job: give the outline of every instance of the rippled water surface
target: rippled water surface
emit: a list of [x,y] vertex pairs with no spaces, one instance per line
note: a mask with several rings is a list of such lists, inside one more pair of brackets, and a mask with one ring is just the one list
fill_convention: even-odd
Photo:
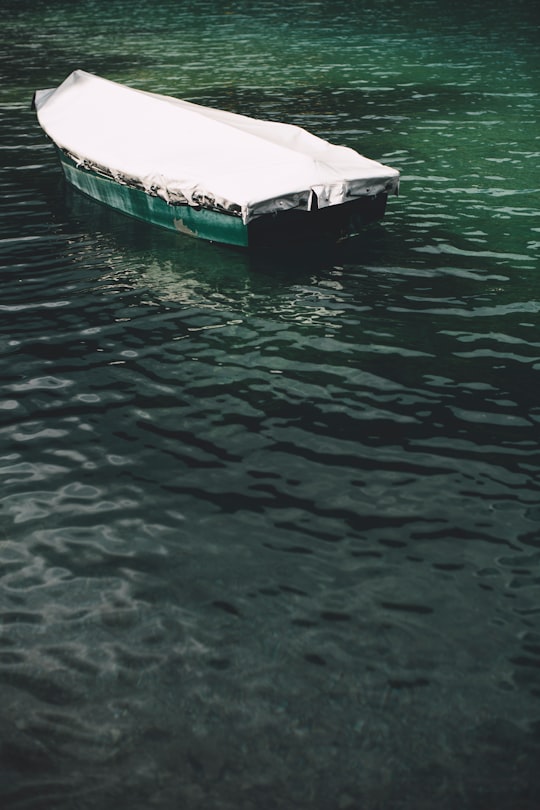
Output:
[[[2,383],[0,445],[0,804],[7,810],[133,809],[194,810],[535,810],[540,804],[540,520],[539,46],[534,3],[302,0],[288,6],[274,0],[213,2],[8,2],[3,5],[1,72],[0,370]],[[270,119],[290,121],[401,169],[403,193],[390,201],[384,221],[337,249],[306,245],[296,252],[249,254],[152,229],[99,206],[65,187],[53,152],[29,108],[33,90],[57,85],[76,67],[136,86]]]

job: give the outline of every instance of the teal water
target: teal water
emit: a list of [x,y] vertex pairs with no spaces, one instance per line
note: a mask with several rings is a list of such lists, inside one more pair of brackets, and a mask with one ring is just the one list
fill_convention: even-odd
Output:
[[[278,3],[274,0],[211,2],[8,2],[3,3],[1,75],[0,366],[0,799],[5,810],[134,809],[195,810],[535,810],[540,804],[540,403],[539,38],[534,4],[427,0]],[[401,169],[401,196],[389,201],[385,220],[339,248],[251,255],[152,229],[99,206],[65,187],[54,154],[29,108],[33,90],[56,85],[77,67],[138,87],[265,118],[289,121]]]

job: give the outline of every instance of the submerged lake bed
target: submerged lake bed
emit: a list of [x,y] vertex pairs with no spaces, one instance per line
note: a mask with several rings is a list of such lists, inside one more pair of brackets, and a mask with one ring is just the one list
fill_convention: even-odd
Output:
[[[1,512],[0,561],[0,799],[8,810],[111,808],[418,810],[534,810],[540,803],[540,579],[539,227],[538,37],[529,3],[447,4],[434,0],[323,3],[304,0],[287,9],[273,0],[177,3],[113,2],[33,4],[8,0],[3,33],[1,101],[2,217],[0,224]],[[46,140],[30,107],[33,90],[56,86],[77,67],[135,87],[270,120],[290,122],[400,170],[401,196],[389,200],[385,218],[348,243],[289,250],[240,251],[145,226],[85,198],[65,185],[51,143]]]

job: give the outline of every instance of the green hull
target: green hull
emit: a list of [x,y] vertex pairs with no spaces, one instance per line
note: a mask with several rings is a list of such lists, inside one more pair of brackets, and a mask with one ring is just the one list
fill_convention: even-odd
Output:
[[138,188],[117,182],[109,177],[78,166],[68,155],[58,149],[61,163],[66,179],[79,190],[92,198],[124,213],[149,223],[188,235],[225,244],[243,247],[270,244],[296,242],[320,238],[340,239],[356,235],[367,223],[383,218],[387,195],[381,194],[375,197],[367,197],[339,205],[312,211],[291,211],[263,216],[245,225],[239,216],[187,205],[173,205]]
[[60,151],[59,155],[66,179],[81,192],[124,213],[149,223],[182,233],[208,240],[244,247],[248,246],[248,229],[239,217],[205,209],[197,209],[187,205],[171,205],[161,198],[147,194],[144,190],[125,185],[86,169],[80,168],[67,156]]

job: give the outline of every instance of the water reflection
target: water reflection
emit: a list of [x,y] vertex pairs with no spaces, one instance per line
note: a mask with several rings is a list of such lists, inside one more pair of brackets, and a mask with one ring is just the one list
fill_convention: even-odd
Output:
[[[80,241],[79,256],[87,249],[94,261],[98,244],[112,271],[105,273],[104,278],[115,279],[146,290],[155,301],[189,304],[215,309],[232,305],[242,310],[256,311],[258,297],[283,289],[284,293],[294,285],[314,282],[319,279],[327,288],[336,287],[335,275],[339,273],[341,247],[324,240],[293,246],[276,246],[247,251],[214,244],[153,228],[98,205],[65,185],[63,189],[65,197],[58,206],[59,215],[68,219],[76,230],[89,229],[88,245],[85,249],[86,237]],[[364,251],[365,244],[358,242],[358,255]],[[122,278],[115,275],[118,270]]]

